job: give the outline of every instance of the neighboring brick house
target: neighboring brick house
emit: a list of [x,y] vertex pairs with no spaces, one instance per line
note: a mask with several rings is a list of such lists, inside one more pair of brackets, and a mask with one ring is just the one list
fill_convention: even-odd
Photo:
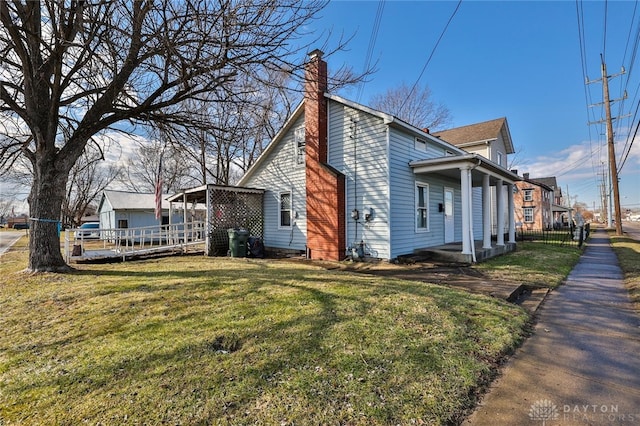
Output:
[[563,195],[561,187],[557,183],[556,177],[545,177],[539,178],[532,179],[536,182],[543,184],[550,188],[553,192],[551,208],[553,219],[552,219],[554,228],[557,227],[567,226],[571,220],[571,208],[567,207]]
[[[519,176],[483,156],[468,152],[388,114],[327,93],[327,65],[322,58],[322,51],[311,52],[306,69],[305,97],[290,118],[237,185],[264,189],[264,244],[267,249],[285,249],[304,252],[312,259],[340,260],[353,253],[384,259],[392,259],[421,249],[453,242],[461,242],[461,254],[475,262],[475,240],[481,240],[484,248],[506,251],[516,248],[512,190]],[[497,243],[492,248],[490,195],[494,186],[506,188],[497,199],[508,218],[502,218]],[[474,188],[480,188],[480,198],[474,198]],[[476,209],[475,200],[480,202]]]
[[516,182],[517,191],[514,195],[515,213],[517,226],[529,230],[548,230],[553,228],[554,220],[552,208],[554,197],[554,192],[552,188],[538,179],[530,179],[529,174],[524,172],[522,181]]

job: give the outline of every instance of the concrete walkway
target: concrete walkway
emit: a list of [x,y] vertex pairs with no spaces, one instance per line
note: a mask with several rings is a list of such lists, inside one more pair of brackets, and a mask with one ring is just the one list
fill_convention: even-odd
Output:
[[567,282],[551,293],[538,312],[538,320],[533,334],[515,354],[475,411],[463,424],[468,425],[640,425],[640,317],[633,310],[622,281],[622,273],[605,230],[595,230],[579,262],[568,277]]

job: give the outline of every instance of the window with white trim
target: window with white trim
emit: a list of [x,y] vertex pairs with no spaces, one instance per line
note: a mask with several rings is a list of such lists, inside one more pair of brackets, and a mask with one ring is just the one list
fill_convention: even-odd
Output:
[[419,138],[415,138],[415,149],[419,151],[427,151],[427,141],[423,139]]
[[305,127],[300,127],[295,129],[294,133],[295,165],[303,165],[305,162],[305,152],[306,148],[305,131]]
[[426,184],[416,183],[415,198],[416,222],[416,231],[427,231],[429,228],[429,216],[428,212],[429,198],[429,186]]
[[524,217],[524,222],[526,223],[530,223],[534,222],[534,208],[530,207],[527,207],[523,209]]
[[498,165],[503,166],[503,156],[502,152],[498,151],[496,153],[496,161]]
[[526,189],[522,192],[524,193],[523,198],[524,201],[533,201],[533,189]]
[[279,195],[279,228],[290,228],[292,225],[292,196],[291,192],[281,192]]

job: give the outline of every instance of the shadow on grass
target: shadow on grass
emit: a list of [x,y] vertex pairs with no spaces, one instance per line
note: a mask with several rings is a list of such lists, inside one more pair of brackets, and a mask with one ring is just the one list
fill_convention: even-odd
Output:
[[[452,423],[474,402],[469,396],[479,375],[489,368],[486,361],[505,349],[489,348],[495,323],[510,323],[511,317],[523,314],[516,308],[499,301],[440,286],[296,266],[271,268],[266,263],[254,262],[244,271],[221,269],[147,271],[122,268],[78,270],[71,275],[93,279],[87,296],[77,301],[78,316],[58,325],[64,328],[45,345],[37,342],[47,328],[32,332],[30,362],[42,364],[54,356],[64,361],[46,373],[22,381],[14,380],[7,392],[27,399],[35,387],[58,392],[48,399],[39,398],[36,406],[52,412],[55,419],[70,422],[87,418],[99,421],[126,414],[131,422],[184,422],[189,414],[189,422],[278,423],[286,418],[297,423],[357,423],[369,418],[372,424],[407,423],[409,418],[421,418],[427,423]],[[220,351],[215,343],[230,336],[237,340],[236,351]],[[472,372],[469,378],[456,369],[459,365]],[[65,417],[80,412],[76,418]]]

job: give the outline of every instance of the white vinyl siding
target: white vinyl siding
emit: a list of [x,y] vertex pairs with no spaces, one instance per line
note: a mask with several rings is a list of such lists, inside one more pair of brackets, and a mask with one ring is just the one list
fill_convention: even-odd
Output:
[[[450,187],[454,189],[454,208],[455,228],[454,237],[456,241],[461,241],[461,219],[460,184],[459,179],[447,179],[439,175],[426,174],[417,176],[408,165],[410,161],[424,159],[442,157],[444,153],[444,148],[433,143],[427,143],[427,153],[415,150],[414,138],[406,133],[401,129],[390,127],[389,155],[390,159],[390,202],[391,210],[390,237],[392,251],[390,258],[412,253],[416,249],[440,245],[444,243],[444,215],[438,211],[438,204],[444,203],[444,187]],[[416,180],[428,186],[429,232],[418,232],[416,228],[415,189]]]
[[[380,118],[352,108],[341,103],[330,101],[329,105],[328,152],[328,161],[331,166],[345,175],[345,193],[346,241],[347,246],[363,241],[369,253],[374,257],[389,259],[389,238],[388,225],[389,221],[388,202],[388,161],[386,139],[386,127]],[[365,221],[363,211],[368,208],[372,210],[372,220]],[[351,218],[351,213],[356,208],[360,213],[358,222]]]
[[[298,250],[303,251],[306,246],[306,187],[305,168],[297,165],[295,159],[295,129],[304,128],[303,115],[294,122],[286,133],[282,136],[282,140],[271,142],[278,143],[245,183],[243,181],[243,186],[265,189],[264,202],[264,244],[268,247]],[[283,191],[291,193],[291,227],[280,227],[280,195]]]
[[472,221],[474,240],[482,240],[483,236],[483,219],[482,196],[482,187],[473,187],[472,190]]

